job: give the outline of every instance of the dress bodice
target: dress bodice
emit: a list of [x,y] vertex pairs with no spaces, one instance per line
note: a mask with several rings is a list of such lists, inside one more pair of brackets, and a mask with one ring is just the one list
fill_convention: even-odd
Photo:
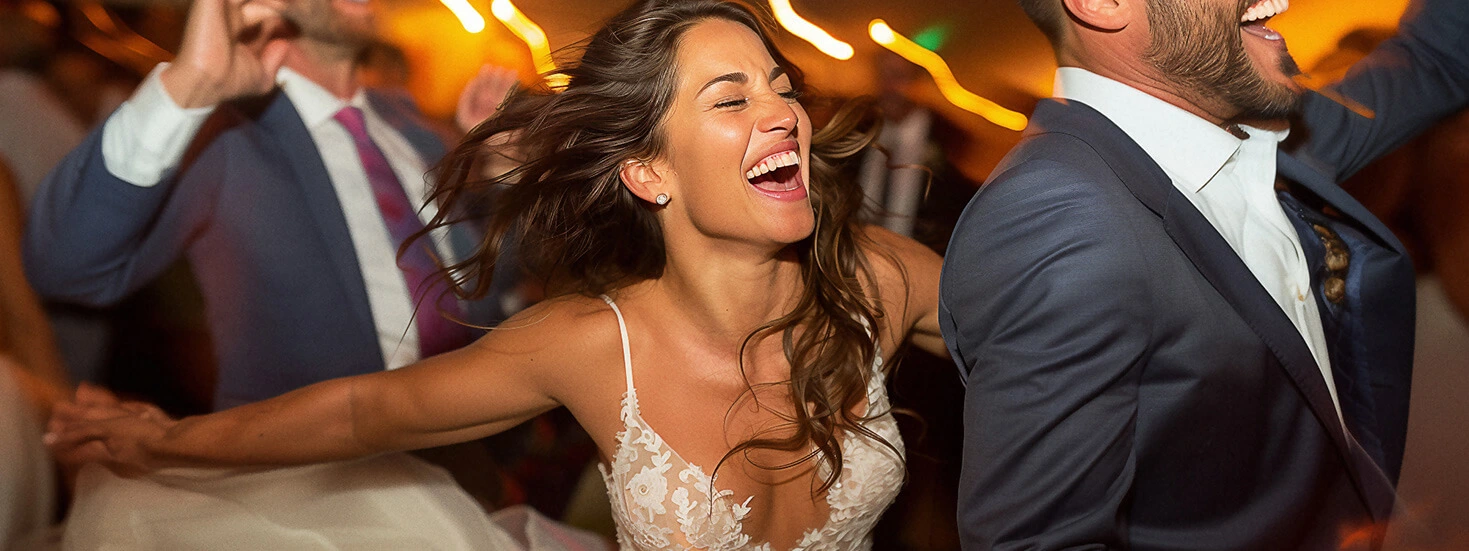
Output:
[[[627,386],[621,405],[622,430],[616,436],[617,446],[610,466],[598,465],[610,497],[620,547],[625,550],[650,551],[679,550],[724,551],[740,550],[771,551],[771,546],[744,532],[742,522],[752,511],[749,497],[741,500],[730,490],[722,490],[701,466],[685,461],[641,416],[632,376],[632,365],[625,320],[614,301],[604,296],[618,318]],[[825,524],[808,529],[793,550],[805,551],[870,549],[872,531],[884,510],[895,500],[904,478],[903,446],[885,389],[881,357],[876,358],[867,391],[868,428],[895,447],[897,451],[867,437],[849,433],[842,437],[843,471],[825,496],[830,512]],[[820,476],[828,474],[824,462]]]

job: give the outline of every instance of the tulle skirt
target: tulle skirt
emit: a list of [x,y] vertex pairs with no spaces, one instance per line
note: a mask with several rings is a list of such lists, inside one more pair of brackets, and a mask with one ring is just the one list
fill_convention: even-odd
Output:
[[120,478],[101,466],[89,465],[79,475],[76,499],[69,514],[63,542],[64,550],[159,550],[182,549],[235,550],[457,550],[600,551],[608,547],[600,537],[552,522],[526,507],[513,507],[489,515],[441,469],[406,454],[388,454],[360,460],[267,470],[171,469],[136,479]]

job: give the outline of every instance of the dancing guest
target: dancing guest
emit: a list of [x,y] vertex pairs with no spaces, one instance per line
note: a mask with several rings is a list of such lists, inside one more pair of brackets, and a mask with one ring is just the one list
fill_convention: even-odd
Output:
[[[180,258],[188,259],[203,296],[206,322],[218,362],[213,404],[217,409],[265,399],[333,377],[393,369],[470,343],[472,331],[438,313],[484,325],[503,319],[497,292],[481,302],[423,302],[434,257],[455,258],[467,255],[474,240],[469,228],[443,227],[398,261],[394,256],[407,236],[422,228],[434,205],[424,203],[426,169],[444,155],[445,147],[410,104],[362,88],[356,79],[355,59],[373,39],[374,4],[323,0],[203,0],[191,9],[177,59],[157,66],[137,91],[49,175],[33,204],[26,235],[26,268],[31,282],[46,299],[95,306],[113,305],[155,279]],[[478,467],[491,459],[486,451],[472,444],[451,452],[433,452],[486,502],[500,502],[500,482]]]
[[[1265,25],[1288,5],[1281,0],[1021,0],[1021,5],[1051,40],[1057,54],[1056,99],[1041,101],[1025,135],[966,210],[947,252],[940,307],[944,334],[967,382],[966,440],[959,501],[961,538],[966,549],[1377,549],[1395,505],[1394,487],[1403,459],[1413,352],[1414,284],[1412,265],[1397,238],[1335,183],[1469,101],[1469,2],[1430,0],[1414,3],[1397,36],[1365,59],[1345,80],[1320,94],[1302,89],[1281,35]],[[1294,113],[1304,120],[1293,129],[1285,119]]]
[[[629,7],[591,37],[579,62],[566,67],[567,86],[515,93],[498,114],[471,133],[442,167],[437,228],[499,184],[508,184],[477,252],[443,272],[457,273],[460,293],[484,294],[502,242],[513,237],[532,272],[546,276],[553,297],[513,317],[469,347],[396,370],[323,382],[272,400],[178,421],[107,408],[67,406],[49,438],[57,449],[83,449],[114,468],[144,472],[174,465],[283,465],[348,458],[485,437],[557,406],[567,406],[596,441],[623,549],[860,548],[903,481],[902,444],[884,391],[885,363],[907,338],[926,350],[942,350],[935,315],[938,257],[913,241],[854,221],[862,200],[859,186],[833,178],[837,163],[858,153],[873,137],[859,130],[864,111],[846,108],[818,133],[799,102],[802,74],[776,50],[762,21],[741,5],[726,2],[649,0]],[[483,156],[504,150],[520,155],[521,166],[488,182],[474,179]]]

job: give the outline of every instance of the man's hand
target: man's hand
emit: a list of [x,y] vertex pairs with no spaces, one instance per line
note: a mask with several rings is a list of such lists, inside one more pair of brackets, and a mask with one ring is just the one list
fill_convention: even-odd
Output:
[[518,74],[514,69],[486,64],[466,86],[459,99],[455,120],[460,132],[467,132],[494,114],[511,90],[518,83]]
[[265,93],[274,87],[276,74],[283,62],[289,45],[281,34],[285,27],[281,14],[288,0],[197,0],[188,17],[179,54],[170,66],[161,73],[160,77],[167,92],[178,105],[185,108],[209,107],[235,98]]

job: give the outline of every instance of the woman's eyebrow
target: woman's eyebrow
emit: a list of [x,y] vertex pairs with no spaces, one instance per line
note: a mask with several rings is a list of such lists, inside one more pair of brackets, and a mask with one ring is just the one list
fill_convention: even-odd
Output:
[[[714,78],[704,84],[695,95],[701,94],[705,90],[714,85],[723,82],[730,82],[738,84],[746,84],[749,80],[748,76],[742,72],[732,72]],[[775,66],[771,71],[768,77],[768,81],[773,81],[786,74],[786,68],[779,66]]]
[[732,72],[713,78],[702,86],[696,94],[700,94],[705,90],[714,85],[723,82],[731,82],[739,84],[746,84],[749,80],[747,75],[742,72]]

